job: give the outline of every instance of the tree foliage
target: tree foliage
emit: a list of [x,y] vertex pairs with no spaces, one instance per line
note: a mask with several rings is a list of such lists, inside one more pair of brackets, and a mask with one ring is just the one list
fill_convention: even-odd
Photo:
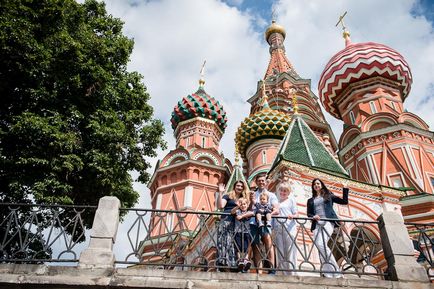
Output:
[[106,12],[104,4],[96,1],[86,1],[83,5],[71,0],[7,0],[0,3],[0,200],[6,202],[28,202],[96,204],[100,197],[110,195],[118,197],[125,206],[131,206],[138,200],[138,193],[133,190],[130,171],[139,171],[138,181],[145,182],[149,179],[147,157],[156,155],[156,148],[166,146],[162,137],[164,130],[161,121],[153,119],[153,108],[148,104],[149,96],[139,73],[127,71],[127,64],[133,48],[133,41],[122,34],[123,23]]

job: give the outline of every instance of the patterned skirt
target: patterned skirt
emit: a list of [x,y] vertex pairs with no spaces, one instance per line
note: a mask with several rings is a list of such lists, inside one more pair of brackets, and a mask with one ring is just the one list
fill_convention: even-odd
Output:
[[237,258],[234,243],[234,234],[235,236],[234,227],[234,220],[220,220],[217,231],[217,258],[216,262],[217,266],[223,266],[236,267],[236,262]]

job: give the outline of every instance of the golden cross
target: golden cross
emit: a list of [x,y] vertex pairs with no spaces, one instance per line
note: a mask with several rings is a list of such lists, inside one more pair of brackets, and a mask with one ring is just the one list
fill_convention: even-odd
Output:
[[204,72],[206,61],[205,59],[204,62],[201,68],[200,73],[199,85],[202,87],[203,87],[205,83],[204,76],[205,70]]
[[206,62],[206,61],[205,59],[201,68],[200,73],[201,78],[205,77],[204,76],[204,70]]
[[345,11],[344,14],[339,17],[339,21],[337,22],[335,26],[337,27],[341,22],[342,25],[342,29],[345,30],[346,30],[346,28],[343,20],[347,13],[347,11]]
[[271,15],[272,21],[275,21],[276,13],[276,8],[273,8],[272,10],[272,14]]

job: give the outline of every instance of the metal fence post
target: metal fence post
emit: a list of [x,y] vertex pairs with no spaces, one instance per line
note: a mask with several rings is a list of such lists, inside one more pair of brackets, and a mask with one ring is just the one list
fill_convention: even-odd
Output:
[[404,222],[402,216],[394,212],[385,212],[378,217],[381,240],[386,261],[388,265],[388,276],[390,280],[397,281],[408,281],[429,282],[428,276],[424,268],[416,262],[416,258],[414,256],[414,249]]
[[89,247],[81,253],[79,261],[79,267],[84,268],[114,268],[115,257],[113,251],[113,245],[115,241],[119,222],[119,214],[120,202],[118,198],[109,196],[99,199],[98,209],[96,211],[91,232]]

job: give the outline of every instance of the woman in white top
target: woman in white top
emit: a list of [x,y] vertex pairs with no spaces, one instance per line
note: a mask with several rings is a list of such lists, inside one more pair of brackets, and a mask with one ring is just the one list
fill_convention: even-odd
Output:
[[295,275],[295,272],[291,271],[297,269],[296,263],[297,253],[295,235],[296,237],[296,222],[293,218],[298,216],[297,204],[295,198],[291,195],[291,185],[287,182],[282,182],[277,188],[277,192],[279,199],[279,216],[286,218],[276,218],[274,223],[276,236],[276,250],[278,262],[278,268],[284,270],[282,274],[289,275]]

